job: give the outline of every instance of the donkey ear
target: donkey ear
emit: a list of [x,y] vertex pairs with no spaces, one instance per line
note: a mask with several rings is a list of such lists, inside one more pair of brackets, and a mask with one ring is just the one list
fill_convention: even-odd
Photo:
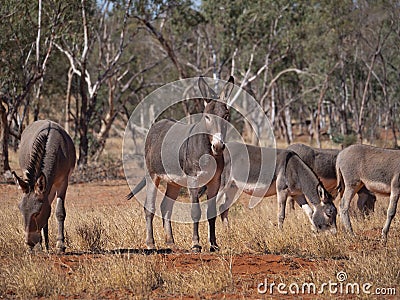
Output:
[[219,99],[225,102],[227,102],[227,101],[231,94],[234,86],[234,79],[231,75],[228,81],[225,85],[220,94]]
[[218,97],[217,95],[212,88],[210,88],[204,79],[204,77],[202,76],[200,76],[198,81],[198,85],[202,96],[206,102],[207,103],[208,103],[213,99],[217,99]]
[[16,183],[19,187],[24,193],[29,193],[29,186],[28,182],[24,180],[15,173],[15,171],[12,171],[12,174]]
[[329,193],[326,191],[322,185],[318,185],[318,193],[319,197],[323,203],[327,203],[331,201],[331,197]]
[[36,181],[34,188],[35,194],[40,195],[41,195],[45,192],[46,188],[46,178],[44,174],[42,172]]

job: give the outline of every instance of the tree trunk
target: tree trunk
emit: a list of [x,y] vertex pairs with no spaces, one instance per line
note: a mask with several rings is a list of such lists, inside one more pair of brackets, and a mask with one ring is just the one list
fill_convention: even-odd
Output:
[[108,81],[108,100],[109,108],[106,116],[102,122],[100,130],[98,134],[97,135],[97,141],[98,143],[97,148],[94,152],[93,158],[97,161],[99,158],[104,149],[106,143],[106,139],[108,138],[111,127],[117,115],[117,113],[114,107],[114,98],[115,85],[112,80],[112,78],[109,78]]
[[293,136],[292,123],[291,114],[289,106],[286,106],[284,110],[284,116],[286,127],[286,129],[287,141],[289,145],[293,142]]
[[88,124],[90,119],[88,115],[88,100],[84,76],[86,68],[85,66],[86,62],[82,62],[82,67],[80,81],[81,106],[79,122],[79,136],[80,140],[79,147],[79,153],[78,166],[81,167],[86,166],[88,161],[88,147],[89,149],[88,140]]
[[326,76],[323,86],[321,90],[317,105],[317,112],[315,120],[315,136],[318,149],[319,148],[321,148],[320,134],[320,130],[324,124],[323,122],[325,121],[324,118],[323,108],[322,104],[327,90],[328,88],[328,76]]
[[363,143],[363,129],[365,120],[364,115],[364,111],[366,103],[366,101],[368,93],[369,84],[374,66],[375,64],[376,58],[379,52],[377,50],[376,52],[373,56],[368,72],[367,77],[364,88],[361,105],[358,120],[358,124],[357,133],[358,139],[361,144]]
[[390,110],[391,127],[393,136],[393,147],[394,149],[398,149],[397,135],[396,124],[396,119],[394,111],[394,110],[393,106]]
[[68,73],[68,78],[66,95],[65,112],[65,129],[70,135],[70,119],[71,99],[71,89],[72,87],[73,71],[71,67]]
[[0,145],[1,149],[0,170],[1,174],[5,174],[6,172],[10,170],[9,162],[8,147],[9,134],[6,109],[3,104],[4,103],[0,102]]

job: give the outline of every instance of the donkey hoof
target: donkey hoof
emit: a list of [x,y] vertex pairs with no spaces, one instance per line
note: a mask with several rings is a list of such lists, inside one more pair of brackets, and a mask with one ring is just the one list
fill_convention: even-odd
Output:
[[66,249],[66,245],[65,247],[62,243],[62,245],[57,245],[56,248],[56,253],[59,254],[64,254]]
[[210,248],[210,252],[216,252],[220,250],[220,247],[217,245],[211,245]]
[[176,245],[175,243],[166,243],[166,249],[170,249],[172,251],[177,251],[179,249]]
[[191,249],[193,253],[200,253],[202,248],[200,245],[193,245]]
[[147,250],[156,250],[155,244],[153,243],[146,243],[146,246]]

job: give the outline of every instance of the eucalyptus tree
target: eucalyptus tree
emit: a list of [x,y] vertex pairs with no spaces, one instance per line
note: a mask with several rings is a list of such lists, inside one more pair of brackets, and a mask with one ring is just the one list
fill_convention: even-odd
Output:
[[[63,4],[59,1],[50,1],[44,3],[40,0],[36,2],[26,1],[5,0],[0,7],[0,33],[2,37],[0,41],[1,56],[0,91],[0,143],[1,153],[0,172],[3,173],[10,169],[8,158],[8,151],[10,136],[20,140],[24,119],[28,116],[29,108],[34,100],[39,97],[43,78],[46,73],[46,69],[53,50],[54,39],[60,25],[60,17]],[[32,94],[36,84],[37,92]]]
[[[121,19],[120,27],[115,29],[119,34],[116,47],[112,47],[110,39],[112,34],[107,27],[105,19],[108,13],[107,0],[101,10],[95,1],[89,1],[81,0],[77,6],[81,14],[81,21],[69,29],[79,29],[78,31],[68,30],[64,31],[62,35],[58,37],[55,45],[68,59],[72,76],[77,76],[79,79],[79,89],[80,97],[79,110],[76,112],[79,137],[79,154],[78,165],[82,167],[87,164],[89,156],[89,128],[98,103],[97,98],[101,86],[112,79],[120,65],[120,60],[123,52],[126,46],[126,33],[129,13],[132,2],[131,0],[124,2],[124,13]],[[111,104],[111,111],[109,116],[107,122],[112,122],[114,112]],[[102,131],[107,135],[108,126],[106,123],[106,128]]]

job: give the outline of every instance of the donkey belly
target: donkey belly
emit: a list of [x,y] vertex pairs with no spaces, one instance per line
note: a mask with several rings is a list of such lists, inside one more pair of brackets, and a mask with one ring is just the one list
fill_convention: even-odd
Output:
[[377,181],[375,181],[367,179],[362,179],[363,182],[365,186],[369,191],[380,194],[389,195],[391,192],[391,186],[390,182],[389,184]]
[[200,171],[193,175],[193,176],[185,174],[172,174],[168,173],[158,174],[158,177],[163,180],[170,184],[179,185],[177,186],[192,188],[197,188],[201,187],[205,185],[213,178],[213,174],[207,173],[209,172]]
[[334,179],[330,178],[320,178],[321,181],[326,190],[330,192],[331,193],[336,190],[335,189],[337,184],[337,180],[335,177]]
[[262,183],[250,183],[236,182],[235,180],[235,184],[238,186],[239,190],[241,190],[247,194],[257,197],[266,197],[271,196],[276,194],[276,186],[275,182],[273,182],[269,185],[268,186]]

